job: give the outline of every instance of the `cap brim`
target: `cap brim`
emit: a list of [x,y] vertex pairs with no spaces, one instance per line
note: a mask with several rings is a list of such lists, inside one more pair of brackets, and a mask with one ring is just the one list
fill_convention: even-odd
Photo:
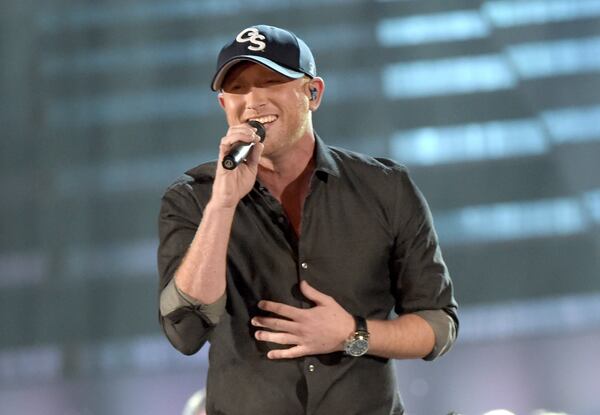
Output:
[[305,73],[289,69],[278,64],[268,59],[252,55],[241,55],[233,58],[225,63],[214,76],[211,86],[212,90],[216,91],[220,90],[223,81],[229,69],[241,61],[253,61],[281,74],[289,78],[296,79],[300,78],[306,75]]

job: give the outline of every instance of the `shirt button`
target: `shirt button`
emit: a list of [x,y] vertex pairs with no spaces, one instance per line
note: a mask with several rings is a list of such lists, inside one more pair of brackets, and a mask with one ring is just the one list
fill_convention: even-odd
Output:
[[310,372],[314,372],[315,370],[315,365],[311,364],[308,367],[308,371]]
[[301,268],[306,270],[307,268],[308,270],[308,264],[306,262],[302,262],[301,264]]
[[283,224],[285,221],[285,217],[283,216],[279,216],[278,218],[278,222],[281,224]]

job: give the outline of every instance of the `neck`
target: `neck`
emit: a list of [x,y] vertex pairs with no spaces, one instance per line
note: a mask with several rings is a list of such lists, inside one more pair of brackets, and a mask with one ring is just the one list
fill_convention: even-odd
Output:
[[315,143],[314,136],[309,139],[299,141],[303,142],[289,150],[291,156],[279,158],[276,163],[271,162],[267,164],[267,159],[259,165],[259,170],[258,175],[262,184],[267,187],[272,196],[280,202],[298,238],[301,233],[302,214],[305,200],[308,194],[311,180],[315,166],[314,153]]
[[293,147],[289,148],[287,152],[276,156],[266,157],[262,157],[258,169],[258,178],[269,190],[277,199],[281,200],[281,196],[288,186],[295,183],[298,184],[298,179],[307,176],[310,178],[314,167],[313,158],[315,146],[315,140],[312,134],[306,135],[295,143]]

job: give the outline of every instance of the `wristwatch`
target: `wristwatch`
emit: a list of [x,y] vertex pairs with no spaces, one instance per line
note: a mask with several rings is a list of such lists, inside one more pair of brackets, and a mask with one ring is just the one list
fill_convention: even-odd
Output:
[[358,357],[364,355],[368,351],[369,345],[369,333],[367,329],[367,324],[366,319],[360,316],[354,316],[355,322],[355,330],[353,334],[346,340],[344,348],[346,354],[354,357]]

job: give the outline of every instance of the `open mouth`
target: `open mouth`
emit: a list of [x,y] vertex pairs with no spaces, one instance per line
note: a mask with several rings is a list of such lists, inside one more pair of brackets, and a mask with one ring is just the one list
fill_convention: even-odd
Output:
[[273,122],[277,120],[279,118],[275,115],[268,115],[264,116],[251,118],[247,121],[257,121],[264,125],[266,125]]

